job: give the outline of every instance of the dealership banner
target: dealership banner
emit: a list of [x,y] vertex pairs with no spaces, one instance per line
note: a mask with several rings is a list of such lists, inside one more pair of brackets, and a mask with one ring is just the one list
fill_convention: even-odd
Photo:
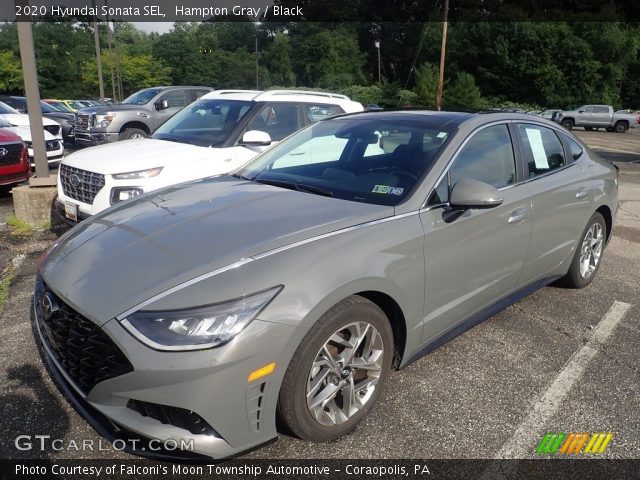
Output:
[[[136,0],[4,0],[6,6],[0,10],[0,21],[86,21],[95,19],[101,21],[156,22],[250,21],[255,22],[296,22],[300,21],[323,22],[410,22],[421,23],[440,20],[443,4],[442,0],[423,0],[412,2],[394,0],[382,2],[378,0]],[[621,21],[632,22],[640,20],[640,10],[633,1],[623,0],[569,2],[558,0],[539,0],[535,2],[523,2],[519,0],[464,0],[450,3],[448,13],[449,21],[538,21],[542,22],[559,21],[597,22],[604,21]]]
[[0,460],[0,479],[86,479],[97,478],[101,480],[114,479],[154,479],[169,478],[192,479],[262,479],[266,480],[299,479],[398,479],[474,479],[548,479],[552,478],[573,479],[625,479],[636,478],[640,467],[640,460],[430,460],[426,459],[372,460],[234,460],[216,463],[170,463],[159,460],[46,460]]

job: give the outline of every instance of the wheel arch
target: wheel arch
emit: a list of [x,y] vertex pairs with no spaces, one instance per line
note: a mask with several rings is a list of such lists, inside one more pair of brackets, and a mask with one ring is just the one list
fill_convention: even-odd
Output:
[[607,244],[610,240],[613,224],[613,218],[612,213],[610,209],[607,205],[602,205],[596,209],[596,212],[600,213],[603,217],[605,221],[606,229],[606,238],[605,240]]
[[391,296],[383,292],[371,290],[354,293],[357,295],[365,298],[378,306],[386,315],[391,325],[394,338],[394,356],[392,364],[393,368],[398,369],[403,358],[406,345],[407,334],[407,330],[405,317],[401,307]]
[[146,132],[147,136],[148,135],[150,134],[150,130],[148,126],[142,122],[136,121],[129,121],[120,127],[119,134],[123,133],[126,129],[131,128],[137,128]]

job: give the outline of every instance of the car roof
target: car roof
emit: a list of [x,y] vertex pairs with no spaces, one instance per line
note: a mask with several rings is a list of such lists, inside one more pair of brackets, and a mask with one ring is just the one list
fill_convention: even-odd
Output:
[[[400,119],[415,120],[416,117],[423,117],[431,121],[437,121],[438,124],[445,126],[459,126],[463,124],[480,125],[497,121],[506,121],[510,120],[521,121],[529,123],[534,122],[544,123],[551,126],[558,127],[556,123],[543,118],[524,113],[518,113],[495,111],[462,112],[450,111],[413,110],[397,110],[399,111],[366,112],[346,114],[332,117],[332,119],[342,118],[375,119],[381,119],[384,121],[392,121]],[[330,118],[324,121],[331,121]]]

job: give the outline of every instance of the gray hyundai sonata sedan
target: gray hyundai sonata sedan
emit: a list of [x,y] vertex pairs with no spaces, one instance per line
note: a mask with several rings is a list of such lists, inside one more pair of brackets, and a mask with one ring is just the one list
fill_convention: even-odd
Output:
[[[544,285],[557,280],[575,289],[587,286],[597,274],[617,211],[617,170],[555,123],[525,115],[497,113],[373,112],[337,117],[316,123],[282,141],[233,174],[177,185],[119,204],[71,229],[39,261],[33,307],[41,351],[59,388],[94,428],[108,438],[172,440],[187,448],[153,453],[133,441],[129,450],[144,455],[228,457],[276,438],[276,422],[298,437],[312,441],[328,441],[352,431],[374,406],[392,372]],[[91,179],[77,187],[88,191],[97,187]]]

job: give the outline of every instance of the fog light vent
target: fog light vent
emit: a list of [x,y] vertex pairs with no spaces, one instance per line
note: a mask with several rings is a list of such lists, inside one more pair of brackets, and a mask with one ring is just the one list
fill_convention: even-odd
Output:
[[197,435],[208,435],[220,438],[218,433],[201,417],[197,414],[189,410],[171,406],[167,406],[131,399],[127,403],[127,408],[135,411],[146,417],[152,418],[164,424],[172,425],[190,432]]
[[264,404],[264,395],[266,387],[266,382],[263,383],[252,385],[247,389],[246,397],[247,405],[248,418],[250,426],[252,432],[260,432],[263,418],[262,411]]

